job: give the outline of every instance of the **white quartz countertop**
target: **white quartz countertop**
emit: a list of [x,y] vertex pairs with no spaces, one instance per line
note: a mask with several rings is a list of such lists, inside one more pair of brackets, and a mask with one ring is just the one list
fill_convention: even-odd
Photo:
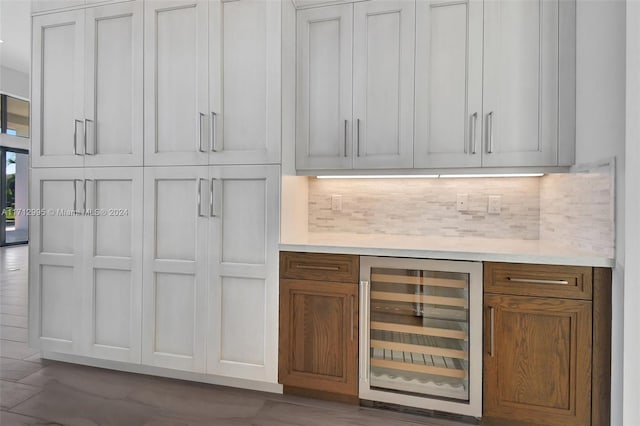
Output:
[[281,242],[280,250],[289,251],[367,255],[457,260],[567,265],[602,267],[614,267],[615,263],[613,258],[542,240],[522,240],[506,239],[435,237],[391,235],[377,235],[338,233],[309,233],[303,236]]

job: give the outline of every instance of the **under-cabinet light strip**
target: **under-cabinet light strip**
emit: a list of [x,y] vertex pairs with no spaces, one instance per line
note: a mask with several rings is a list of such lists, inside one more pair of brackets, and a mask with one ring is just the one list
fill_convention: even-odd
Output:
[[448,178],[502,178],[533,177],[540,177],[544,175],[544,173],[524,173],[520,174],[516,173],[517,174],[454,174],[424,175],[341,175],[317,176],[318,179],[425,179]]

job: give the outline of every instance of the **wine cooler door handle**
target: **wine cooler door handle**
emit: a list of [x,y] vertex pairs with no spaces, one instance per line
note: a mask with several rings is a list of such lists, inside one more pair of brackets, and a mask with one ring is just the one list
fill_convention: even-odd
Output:
[[354,339],[354,297],[352,294],[350,297],[350,331],[351,335],[350,340],[353,341]]
[[360,281],[360,289],[359,293],[360,301],[360,321],[361,319],[360,328],[360,344],[361,342],[360,350],[362,362],[360,372],[361,381],[369,384],[369,371],[370,367],[369,346],[369,323],[368,319],[369,313],[368,309],[369,293],[369,281]]

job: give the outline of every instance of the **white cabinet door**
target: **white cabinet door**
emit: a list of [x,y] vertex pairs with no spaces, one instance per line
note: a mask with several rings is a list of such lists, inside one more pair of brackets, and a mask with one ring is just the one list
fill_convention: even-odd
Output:
[[144,265],[143,290],[142,364],[198,372],[205,372],[205,344],[207,289],[207,250],[208,202],[207,196],[208,166],[196,167],[149,167],[144,170]]
[[430,0],[416,2],[415,115],[414,168],[460,167],[480,167],[482,154],[482,57],[483,5],[481,0],[471,0],[467,2]]
[[484,7],[484,143],[483,166],[556,166],[558,157],[558,77],[559,37],[558,0],[525,0],[521,1],[486,1]]
[[314,9],[300,10],[297,14],[297,75],[296,138],[296,166],[297,170],[322,169],[352,169],[352,49],[353,5],[349,4]]
[[414,61],[415,48],[415,0],[372,0],[354,4],[353,116],[354,120],[353,135],[355,142],[353,150],[353,168],[411,168],[413,164]]
[[82,184],[84,177],[84,169],[45,169],[32,169],[31,176],[30,206],[32,215],[30,224],[29,306],[30,345],[44,351],[49,351],[78,354],[82,353],[82,314],[81,310],[82,294],[82,217],[73,214],[82,207]]
[[145,2],[144,70],[145,80],[145,165],[177,165],[208,164],[208,112],[208,2],[204,0],[155,0]]
[[280,162],[281,108],[281,54],[281,2],[269,0],[249,0],[233,1],[213,0],[210,4],[210,109],[208,119],[212,128],[210,144],[210,164],[260,164]]
[[83,207],[86,211],[84,222],[83,277],[82,281],[84,317],[82,323],[85,328],[83,335],[87,353],[93,357],[127,362],[140,363],[142,298],[143,191],[142,184],[143,173],[141,167],[114,168],[85,168]]
[[279,225],[279,166],[254,166],[212,167],[210,171],[211,179],[209,263],[209,317],[207,321],[207,373],[276,383],[278,350],[277,339],[278,307],[278,247]]
[[90,8],[86,9],[86,38],[85,47],[86,57],[85,113],[86,139],[85,166],[141,166],[143,156],[143,5],[141,1]]
[[70,11],[34,17],[32,26],[33,34],[32,65],[32,86],[31,167],[83,167],[84,125],[83,89],[84,81],[84,10]]

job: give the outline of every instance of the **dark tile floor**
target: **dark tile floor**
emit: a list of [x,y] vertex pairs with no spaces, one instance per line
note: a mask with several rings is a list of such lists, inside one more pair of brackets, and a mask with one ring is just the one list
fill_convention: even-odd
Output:
[[446,420],[296,397],[250,391],[114,371],[43,360],[27,344],[27,246],[0,248],[0,426],[29,425],[112,425],[116,426],[141,425],[285,426],[299,425],[304,426],[408,426],[415,425],[452,426],[460,424]]

